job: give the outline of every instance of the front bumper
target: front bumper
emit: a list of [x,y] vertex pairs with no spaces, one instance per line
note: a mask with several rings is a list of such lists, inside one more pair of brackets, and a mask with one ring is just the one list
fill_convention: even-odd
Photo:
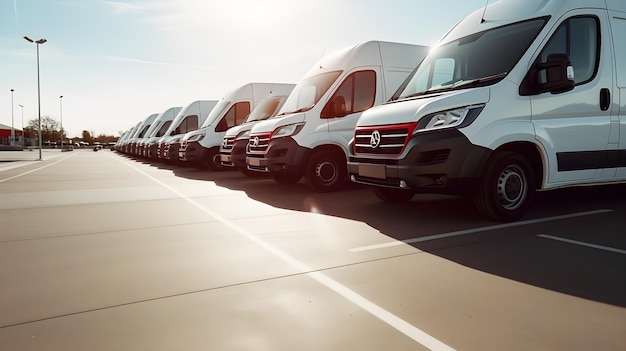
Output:
[[184,162],[197,163],[201,162],[204,158],[206,154],[207,150],[196,141],[194,142],[189,142],[184,145],[181,144],[181,147],[178,152],[178,159]]
[[290,137],[282,137],[271,141],[265,153],[263,154],[251,153],[247,153],[246,158],[247,169],[255,171],[275,173],[295,171],[301,171],[304,166],[304,160],[306,160],[310,149],[300,146],[295,140]]
[[242,139],[234,142],[232,148],[227,150],[221,150],[220,154],[222,165],[229,167],[235,167],[241,169],[246,169],[246,148],[248,143],[248,139]]
[[[389,155],[351,155],[348,162],[348,170],[350,179],[355,182],[374,186],[405,189],[409,189],[416,192],[462,195],[470,194],[477,189],[484,167],[493,151],[483,147],[474,145],[457,128],[444,131],[418,134],[410,139],[402,154],[396,157]],[[349,150],[354,150],[352,143]]]

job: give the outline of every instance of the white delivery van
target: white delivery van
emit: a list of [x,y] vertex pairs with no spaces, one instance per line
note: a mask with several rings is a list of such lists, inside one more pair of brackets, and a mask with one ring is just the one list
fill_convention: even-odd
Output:
[[415,66],[428,52],[428,47],[406,44],[376,41],[370,41],[340,50],[324,57],[309,70],[282,107],[277,117],[255,124],[251,130],[246,159],[248,170],[269,172],[274,180],[280,183],[295,183],[304,175],[309,186],[316,191],[335,191],[345,183],[348,145],[358,118],[362,111],[386,101],[407,77]]
[[204,122],[212,110],[217,105],[218,100],[198,100],[192,102],[183,108],[176,117],[170,127],[156,144],[155,158],[168,162],[171,161],[173,162],[178,161],[178,151],[180,144],[180,140],[186,133],[197,130]]
[[138,142],[138,156],[149,158],[150,156],[150,152],[154,153],[155,149],[154,146],[154,142],[164,135],[164,134],[169,127],[175,117],[181,109],[181,107],[172,107],[159,114],[146,133],[143,139]]
[[158,115],[158,113],[150,115],[143,120],[138,123],[135,130],[126,143],[125,149],[127,154],[135,155],[136,144],[138,139],[142,138],[145,133],[155,119]]
[[130,140],[137,130],[141,125],[143,121],[140,121],[134,126],[130,129],[125,138],[120,144],[120,152],[127,154],[129,153],[129,142]]
[[219,150],[224,134],[230,127],[241,124],[256,105],[268,97],[273,90],[283,84],[269,83],[248,83],[232,91],[222,98],[211,112],[202,126],[198,130],[185,134],[181,140],[179,152],[179,160],[186,162],[199,168],[219,169],[221,165]]
[[349,160],[349,173],[353,181],[374,186],[379,197],[388,201],[404,201],[421,192],[472,196],[479,211],[486,216],[503,221],[516,220],[524,215],[535,191],[580,185],[602,184],[626,181],[626,100],[620,96],[626,86],[626,42],[619,38],[626,33],[626,2],[622,0],[499,0],[468,16],[452,28],[421,63],[411,77],[388,103],[364,112],[358,122],[351,147],[352,154]]
[[273,88],[269,97],[254,108],[242,124],[232,127],[227,130],[222,142],[220,149],[221,165],[227,167],[234,167],[246,175],[251,175],[246,166],[246,148],[248,143],[250,132],[254,124],[260,121],[275,117],[280,109],[295,86],[295,84],[284,84]]
[[[122,145],[123,145],[125,141],[131,133],[133,129],[132,128],[122,133],[120,137],[118,139],[114,147],[115,151],[121,152],[122,150]],[[83,142],[79,142],[79,146],[81,147],[83,146]]]

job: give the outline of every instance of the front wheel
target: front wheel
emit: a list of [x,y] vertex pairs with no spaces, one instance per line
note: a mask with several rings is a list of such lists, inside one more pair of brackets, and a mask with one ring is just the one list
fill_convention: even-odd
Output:
[[343,155],[338,155],[327,149],[322,151],[318,151],[312,154],[307,164],[305,176],[307,184],[313,191],[320,192],[332,192],[338,190],[345,185],[345,179],[347,171],[346,161]]
[[218,148],[211,148],[207,153],[202,164],[203,167],[213,171],[223,170],[224,169],[222,165],[221,164],[221,160]]
[[520,219],[526,212],[534,195],[535,187],[535,180],[533,176],[529,162],[522,156],[516,153],[510,152],[497,152],[490,161],[481,180],[479,188],[474,198],[474,202],[477,209],[483,215],[499,221],[514,221]]

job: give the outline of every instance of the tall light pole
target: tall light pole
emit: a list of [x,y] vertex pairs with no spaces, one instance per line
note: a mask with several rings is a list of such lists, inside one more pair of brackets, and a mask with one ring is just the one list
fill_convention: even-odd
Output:
[[61,138],[60,136],[61,142],[61,148],[63,151],[63,130],[62,113],[62,101],[63,95],[59,96],[60,104],[60,120]]
[[11,116],[12,116],[11,133],[11,137],[10,144],[12,147],[15,143],[15,138],[14,119],[14,102],[13,104],[14,89],[10,89],[11,93],[11,107],[12,111]]
[[39,160],[42,160],[42,148],[43,146],[41,130],[41,113],[40,90],[40,81],[39,58],[39,45],[44,43],[48,41],[43,38],[35,41],[27,36],[24,36],[24,39],[32,43],[36,43],[37,51],[37,75],[38,97],[38,136],[39,156]]
[[20,104],[18,105],[21,109],[21,120],[22,138],[22,146],[25,146],[25,135],[23,119],[23,110],[24,106]]

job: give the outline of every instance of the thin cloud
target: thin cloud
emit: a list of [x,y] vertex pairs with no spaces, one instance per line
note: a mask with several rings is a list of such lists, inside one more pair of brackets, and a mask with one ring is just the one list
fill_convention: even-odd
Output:
[[14,7],[14,12],[16,27],[19,27],[18,15],[17,4],[17,0],[15,0],[13,1]]
[[145,8],[143,7],[138,5],[115,1],[101,0],[102,3],[112,8],[114,13],[124,13],[137,11],[142,10]]
[[142,64],[153,65],[167,66],[192,67],[213,68],[215,67],[204,65],[200,65],[186,64],[167,62],[162,62],[143,60],[123,57],[115,56],[106,56],[107,59],[118,62],[126,62]]

